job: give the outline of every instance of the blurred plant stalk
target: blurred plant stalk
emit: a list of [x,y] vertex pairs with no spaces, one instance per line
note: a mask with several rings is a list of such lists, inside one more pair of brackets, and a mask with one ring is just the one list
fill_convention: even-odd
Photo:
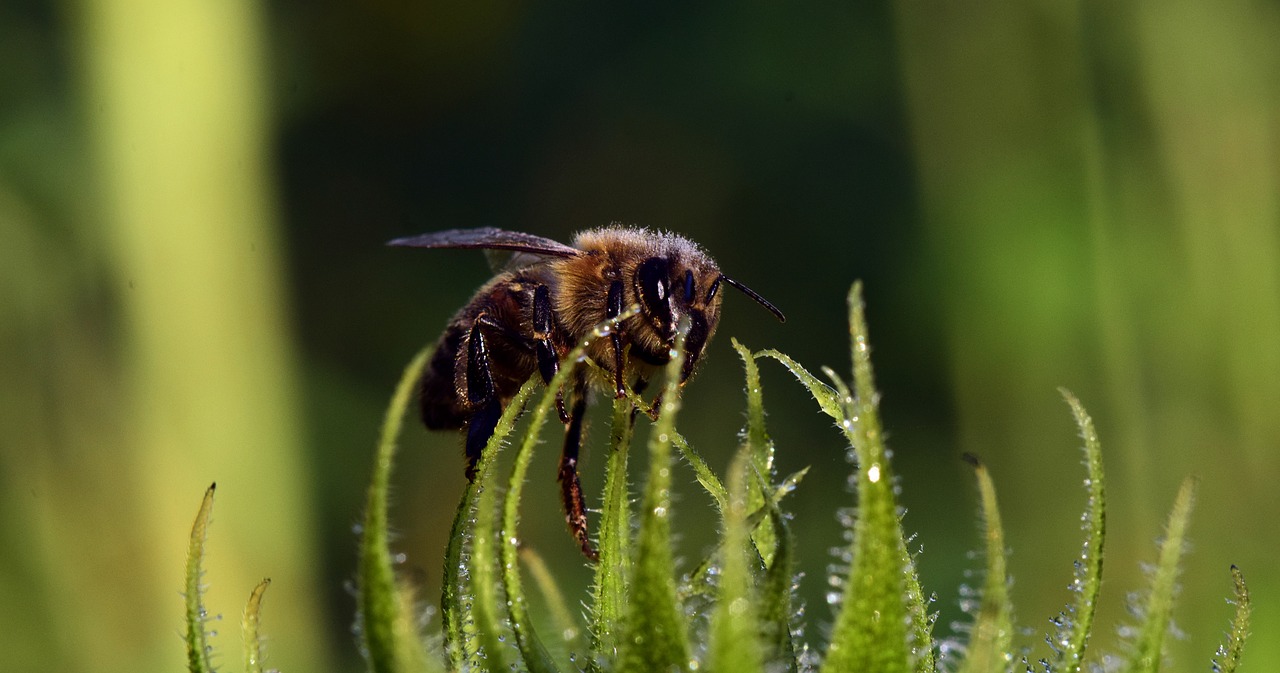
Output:
[[86,666],[101,670],[177,670],[183,657],[179,641],[181,540],[193,494],[215,479],[225,497],[214,525],[221,548],[208,558],[205,604],[224,617],[219,639],[233,641],[246,594],[265,575],[279,578],[266,604],[269,663],[297,670],[324,670],[326,647],[318,636],[317,567],[298,414],[296,375],[268,148],[270,104],[264,83],[262,8],[246,0],[142,0],[135,2],[87,0],[79,6],[86,116],[101,202],[101,239],[119,302],[121,380],[112,407],[119,411],[120,441],[99,447],[121,465],[103,495],[125,501],[136,548],[89,547],[76,562],[86,570],[102,555],[124,556],[126,580],[95,576],[97,582],[127,581],[133,600],[124,604],[87,604],[66,614],[80,614]]

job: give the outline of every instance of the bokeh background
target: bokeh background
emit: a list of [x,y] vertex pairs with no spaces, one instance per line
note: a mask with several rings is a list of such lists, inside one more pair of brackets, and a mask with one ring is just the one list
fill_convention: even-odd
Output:
[[[207,576],[224,670],[239,670],[238,616],[254,583],[273,577],[263,610],[271,665],[287,671],[359,671],[352,629],[354,532],[381,410],[402,367],[489,274],[478,253],[385,249],[386,239],[448,227],[500,226],[567,240],[575,231],[616,221],[678,231],[704,244],[726,269],[788,312],[784,326],[739,294],[729,293],[719,336],[687,396],[683,431],[722,470],[742,420],[742,374],[727,337],[783,350],[809,366],[848,367],[843,297],[853,279],[864,278],[884,408],[926,589],[937,593],[941,636],[951,632],[964,573],[979,566],[972,478],[957,456],[971,450],[990,463],[1004,505],[1023,641],[1038,658],[1049,618],[1066,603],[1083,502],[1079,438],[1056,388],[1070,387],[1094,413],[1105,445],[1111,499],[1099,649],[1112,651],[1127,592],[1138,589],[1179,481],[1189,473],[1202,479],[1177,621],[1185,637],[1170,643],[1176,670],[1205,670],[1229,618],[1230,563],[1243,567],[1258,607],[1243,671],[1280,667],[1280,488],[1280,40],[1280,6],[1251,0],[882,2],[806,6],[720,2],[679,9],[635,2],[596,6],[487,1],[443,8],[424,3],[209,0],[10,0],[0,5],[0,635],[5,671],[162,671],[182,666],[180,584],[187,532],[204,487],[219,482]],[[820,643],[831,615],[823,599],[830,547],[842,544],[833,509],[849,504],[841,439],[783,370],[764,363],[765,393],[783,472],[814,466],[790,505],[800,543],[809,638]],[[463,482],[458,437],[408,430],[393,511],[407,571],[434,604],[446,531]],[[553,437],[530,487],[524,538],[554,566],[571,597],[589,581],[555,504]],[[677,520],[685,566],[703,555],[715,519],[687,472]],[[599,493],[602,462],[589,448],[584,468],[588,493]],[[594,417],[597,449],[606,418]]]

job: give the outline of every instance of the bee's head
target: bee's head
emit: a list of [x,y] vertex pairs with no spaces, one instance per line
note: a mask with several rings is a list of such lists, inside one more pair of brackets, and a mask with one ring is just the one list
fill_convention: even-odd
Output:
[[645,334],[633,333],[633,347],[642,346],[637,354],[652,364],[666,362],[666,353],[674,344],[678,325],[682,319],[689,319],[689,330],[685,343],[686,358],[682,374],[682,382],[691,375],[716,329],[720,315],[722,295],[719,291],[722,284],[728,284],[738,289],[773,313],[781,321],[785,321],[783,314],[770,303],[752,290],[721,273],[718,265],[695,244],[681,237],[668,234],[658,238],[658,245],[651,239],[644,242],[645,251],[636,265],[631,280],[631,295],[641,308],[640,323]]

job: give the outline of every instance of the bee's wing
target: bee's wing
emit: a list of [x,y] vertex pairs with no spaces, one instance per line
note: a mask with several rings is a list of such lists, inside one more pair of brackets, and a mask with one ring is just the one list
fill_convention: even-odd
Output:
[[514,252],[517,258],[524,257],[524,253],[535,256],[572,257],[583,254],[581,250],[550,239],[529,234],[492,228],[476,228],[474,229],[455,229],[396,239],[387,243],[391,246],[427,248],[451,248],[501,250]]

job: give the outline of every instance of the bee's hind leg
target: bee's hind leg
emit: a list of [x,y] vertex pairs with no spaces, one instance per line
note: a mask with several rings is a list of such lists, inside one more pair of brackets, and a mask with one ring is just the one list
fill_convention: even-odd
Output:
[[580,379],[575,388],[574,401],[567,426],[563,450],[558,473],[566,519],[571,532],[578,543],[585,557],[592,561],[598,561],[599,557],[589,538],[588,526],[585,503],[577,469],[578,456],[582,440],[584,419],[586,408],[585,382]]
[[[552,332],[554,328],[554,318],[549,289],[546,285],[539,285],[535,288],[533,303],[533,340],[539,371],[544,382],[549,385],[559,369],[559,356],[552,341]],[[563,390],[556,390],[556,408],[562,423],[570,423],[570,417],[566,409]]]
[[466,373],[468,403],[475,410],[469,421],[465,446],[467,462],[466,475],[469,480],[475,480],[477,465],[484,449],[494,432],[502,411],[493,379],[486,340],[480,328],[482,320],[476,320],[472,327],[468,341],[468,357]]

